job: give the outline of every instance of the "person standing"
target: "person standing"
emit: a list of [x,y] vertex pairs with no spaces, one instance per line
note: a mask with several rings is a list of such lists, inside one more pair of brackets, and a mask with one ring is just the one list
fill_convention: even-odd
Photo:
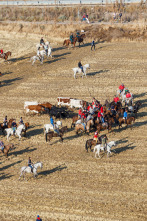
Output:
[[93,40],[91,44],[91,51],[94,47],[94,52],[95,50],[95,41]]
[[38,214],[37,217],[36,221],[42,221],[42,220]]

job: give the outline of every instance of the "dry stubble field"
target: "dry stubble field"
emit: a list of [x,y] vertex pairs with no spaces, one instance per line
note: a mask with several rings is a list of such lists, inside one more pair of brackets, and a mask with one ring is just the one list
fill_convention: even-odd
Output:
[[[11,40],[5,37],[1,37],[5,51],[9,49],[13,52],[10,64],[6,64],[1,60],[1,71],[3,74],[0,78],[2,83],[0,87],[0,121],[2,122],[5,115],[9,118],[15,117],[17,122],[22,115],[24,122],[29,121],[31,127],[27,133],[27,138],[23,138],[19,143],[18,138],[11,137],[10,142],[15,144],[16,149],[11,152],[7,161],[1,153],[0,158],[0,218],[4,221],[12,220],[23,221],[27,220],[34,221],[38,213],[44,221],[62,220],[83,221],[107,220],[143,221],[147,220],[146,207],[146,159],[146,123],[147,121],[145,109],[147,100],[146,88],[147,58],[147,46],[145,42],[139,43],[135,42],[121,43],[102,43],[96,45],[96,51],[91,52],[89,44],[79,48],[67,50],[60,45],[53,45],[54,49],[53,53],[54,59],[45,60],[43,66],[38,62],[33,66],[28,62],[30,57],[35,54],[35,43],[29,39],[26,48],[26,40],[22,38],[18,42],[15,36],[11,35]],[[93,95],[104,104],[106,98],[112,100],[117,88],[122,81],[135,96],[135,101],[140,100],[143,104],[139,112],[138,117],[134,125],[133,129],[123,127],[122,129],[115,128],[113,133],[108,134],[109,141],[113,140],[117,141],[116,152],[108,159],[105,154],[101,159],[95,159],[94,153],[85,151],[85,144],[86,140],[93,137],[93,132],[89,137],[85,135],[77,137],[74,130],[70,130],[65,134],[63,144],[59,142],[59,139],[53,139],[50,144],[45,142],[43,131],[43,125],[49,122],[49,116],[45,115],[32,117],[23,115],[23,109],[24,101],[38,101],[42,102],[47,101],[53,104],[57,104],[57,96],[67,96],[91,101]],[[30,155],[33,161],[43,161],[43,169],[39,171],[38,179],[34,179],[31,175],[27,175],[27,180],[18,181],[20,168],[26,164]],[[75,81],[71,68],[76,67],[80,59],[83,64],[88,63],[92,66],[88,73],[87,78],[82,79],[79,75]],[[62,122],[70,128],[71,123],[71,119],[67,119]],[[0,134],[0,139],[7,143],[6,138]],[[28,54],[28,43],[30,48],[34,53]]]

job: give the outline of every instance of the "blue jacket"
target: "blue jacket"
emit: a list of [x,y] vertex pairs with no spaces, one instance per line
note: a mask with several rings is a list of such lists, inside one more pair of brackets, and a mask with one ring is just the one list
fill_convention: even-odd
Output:
[[127,112],[125,110],[124,114],[124,118],[127,118]]
[[54,121],[52,117],[50,118],[50,122],[54,127]]

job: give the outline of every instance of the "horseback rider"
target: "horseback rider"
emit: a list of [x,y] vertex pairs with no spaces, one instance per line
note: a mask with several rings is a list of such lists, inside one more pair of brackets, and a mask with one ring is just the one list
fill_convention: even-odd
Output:
[[4,145],[3,141],[0,141],[0,148],[3,153],[4,151]]
[[82,108],[80,108],[78,114],[79,118],[83,117],[82,116]]
[[73,42],[74,38],[73,33],[71,33],[70,37],[71,45]]
[[82,63],[81,65],[81,61],[79,61],[78,66],[82,71],[84,74]]
[[127,123],[127,119],[128,115],[127,112],[128,112],[126,108],[125,111],[123,115],[123,119],[125,119],[125,123]]
[[119,87],[120,93],[122,93],[122,91],[123,91],[125,87],[124,84],[121,84]]
[[76,33],[76,37],[78,38],[79,41],[80,36],[80,32],[78,30]]
[[33,172],[33,164],[31,160],[31,156],[30,158],[29,156],[28,165],[31,169],[32,174]]
[[107,145],[107,141],[108,139],[106,135],[104,135],[104,137],[102,139],[102,144],[104,148],[105,152],[106,151]]
[[24,124],[23,119],[22,121],[22,117],[21,116],[19,123],[20,124]]
[[3,57],[4,54],[3,49],[1,49],[0,52],[0,53]]
[[114,101],[116,105],[117,103],[119,100],[119,99],[115,94]]
[[46,44],[43,46],[46,53],[46,57],[48,54],[48,43],[46,46]]
[[3,126],[7,126],[8,122],[7,121],[7,116],[5,116],[3,124]]
[[96,144],[98,141],[98,130],[96,130],[94,136],[93,140],[96,140]]
[[40,39],[40,45],[43,45],[41,46],[45,45],[45,43],[43,37]]
[[15,119],[14,119],[12,123],[13,136],[14,134],[15,136],[15,133],[17,125]]
[[60,134],[59,130],[56,126],[56,123],[54,123],[54,120],[52,116],[50,118],[50,123],[52,124],[54,132],[56,132],[59,136]]

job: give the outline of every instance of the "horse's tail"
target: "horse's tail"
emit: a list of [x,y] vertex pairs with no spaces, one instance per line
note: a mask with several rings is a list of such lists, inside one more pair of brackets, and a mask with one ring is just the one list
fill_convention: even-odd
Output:
[[87,139],[85,146],[85,148],[87,151],[88,153],[88,141]]
[[65,45],[66,41],[67,40],[64,40],[63,45]]
[[45,136],[46,138],[46,143],[47,141],[47,132]]

